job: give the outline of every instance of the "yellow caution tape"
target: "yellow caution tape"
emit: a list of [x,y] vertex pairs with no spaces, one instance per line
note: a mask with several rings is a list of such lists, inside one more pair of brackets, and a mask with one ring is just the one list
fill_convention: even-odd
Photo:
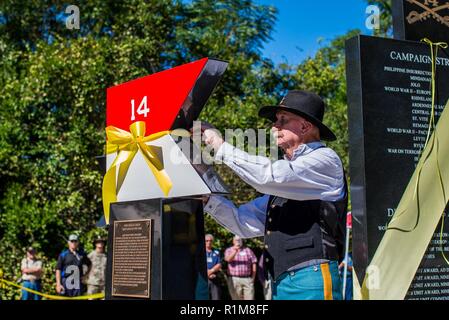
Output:
[[52,300],[82,300],[99,299],[103,299],[105,295],[102,293],[84,296],[68,297],[56,295],[51,295],[43,293],[27,288],[24,287],[13,282],[5,280],[0,278],[0,282],[29,292]]

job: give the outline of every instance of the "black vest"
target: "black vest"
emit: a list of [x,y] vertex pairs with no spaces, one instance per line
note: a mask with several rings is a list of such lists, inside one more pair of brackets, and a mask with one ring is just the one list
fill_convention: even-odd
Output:
[[265,268],[271,275],[275,279],[292,267],[311,260],[332,260],[341,261],[344,257],[347,206],[348,200],[347,184],[345,179],[345,195],[343,199],[335,202],[317,200],[301,201],[292,200],[271,196],[268,204],[265,234],[265,247],[264,252]]

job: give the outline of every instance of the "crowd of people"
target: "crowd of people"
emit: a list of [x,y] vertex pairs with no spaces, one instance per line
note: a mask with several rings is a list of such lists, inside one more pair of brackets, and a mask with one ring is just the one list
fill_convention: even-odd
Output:
[[[253,251],[249,247],[245,246],[243,239],[236,235],[233,237],[232,246],[225,249],[223,258],[220,251],[213,246],[214,236],[210,234],[205,235],[209,297],[212,300],[222,300],[224,296],[223,291],[223,287],[227,286],[230,298],[233,300],[255,300],[256,282],[256,278],[259,283],[263,291],[263,298],[266,300],[272,300],[272,282],[264,266],[264,253],[262,253],[258,259]],[[352,300],[352,260],[348,258],[347,283],[345,287],[345,300]],[[342,261],[339,266],[340,276],[343,280],[344,267],[346,262]],[[224,263],[228,264],[226,270],[223,267]],[[224,277],[225,281],[221,281]]]
[[[71,234],[68,239],[67,248],[59,256],[57,261],[55,274],[56,278],[56,292],[62,296],[73,297],[82,295],[86,293],[89,295],[99,293],[104,293],[106,266],[107,259],[105,251],[106,240],[99,238],[93,242],[94,250],[88,254],[79,246],[79,239],[77,235]],[[21,270],[22,274],[21,281],[24,288],[22,291],[22,300],[40,300],[42,296],[36,292],[42,292],[41,280],[43,273],[43,262],[38,257],[36,251],[32,246],[26,249],[26,256],[21,263]],[[33,292],[24,289],[31,289]]]
[[[265,300],[272,300],[272,284],[264,267],[264,253],[257,258],[253,250],[245,245],[243,239],[237,235],[233,237],[231,246],[224,250],[224,256],[213,246],[214,236],[208,233],[205,237],[209,296],[210,300],[220,300],[225,299],[223,289],[227,287],[231,300],[255,300],[256,279],[260,284]],[[104,293],[107,258],[105,251],[106,241],[100,237],[93,242],[94,250],[88,254],[80,247],[78,235],[73,234],[68,237],[66,249],[62,251],[58,258],[56,266],[56,292],[62,296],[73,297],[85,294],[90,295],[100,293]],[[41,280],[43,273],[43,261],[38,258],[36,250],[32,247],[26,249],[26,257],[21,261],[22,287],[38,292],[42,292]],[[22,289],[22,300],[40,300],[42,296]],[[349,282],[346,288],[346,299],[352,299],[352,286]],[[349,268],[348,279],[351,280],[351,268]],[[344,269],[344,261],[340,265],[340,270]],[[353,265],[350,260],[349,266]]]

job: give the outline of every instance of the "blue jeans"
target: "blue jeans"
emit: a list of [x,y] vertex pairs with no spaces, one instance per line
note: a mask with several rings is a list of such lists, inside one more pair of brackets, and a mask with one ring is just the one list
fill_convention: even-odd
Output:
[[[23,287],[36,291],[41,291],[41,284],[40,280],[32,282],[27,280],[24,280],[22,284]],[[22,295],[21,299],[24,300],[40,300],[41,298],[39,295],[29,292],[25,290],[22,290]]]
[[69,297],[81,296],[84,288],[82,283],[79,283],[78,285],[78,289],[72,288],[74,289],[68,289],[67,286],[67,282],[66,284],[67,279],[65,278],[62,279],[62,284],[64,288],[64,292],[62,295]]
[[[345,300],[353,300],[353,282],[352,275],[348,276],[347,277],[345,296]],[[341,275],[341,280],[343,284],[343,278]]]
[[273,284],[273,300],[342,300],[341,284],[338,267],[338,263],[334,260],[328,263],[312,266],[290,272],[286,272],[279,276],[277,280]]

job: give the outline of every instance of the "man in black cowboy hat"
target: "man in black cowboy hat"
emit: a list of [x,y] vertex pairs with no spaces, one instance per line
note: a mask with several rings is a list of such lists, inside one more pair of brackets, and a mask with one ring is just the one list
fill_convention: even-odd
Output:
[[273,121],[273,130],[278,146],[284,151],[284,159],[272,162],[269,158],[250,155],[223,141],[219,134],[211,128],[204,129],[203,140],[216,151],[215,158],[221,160],[246,182],[264,195],[248,203],[236,208],[232,202],[222,197],[212,196],[205,206],[205,211],[210,213],[218,222],[239,236],[246,238],[264,236],[265,240],[264,255],[267,275],[273,282],[273,299],[281,300],[322,299],[341,299],[341,289],[338,271],[338,262],[343,259],[347,197],[347,191],[344,171],[339,157],[334,151],[323,144],[321,140],[336,140],[332,131],[322,123],[325,106],[324,102],[318,95],[305,91],[294,90],[289,92],[278,106],[263,107],[258,114]]

